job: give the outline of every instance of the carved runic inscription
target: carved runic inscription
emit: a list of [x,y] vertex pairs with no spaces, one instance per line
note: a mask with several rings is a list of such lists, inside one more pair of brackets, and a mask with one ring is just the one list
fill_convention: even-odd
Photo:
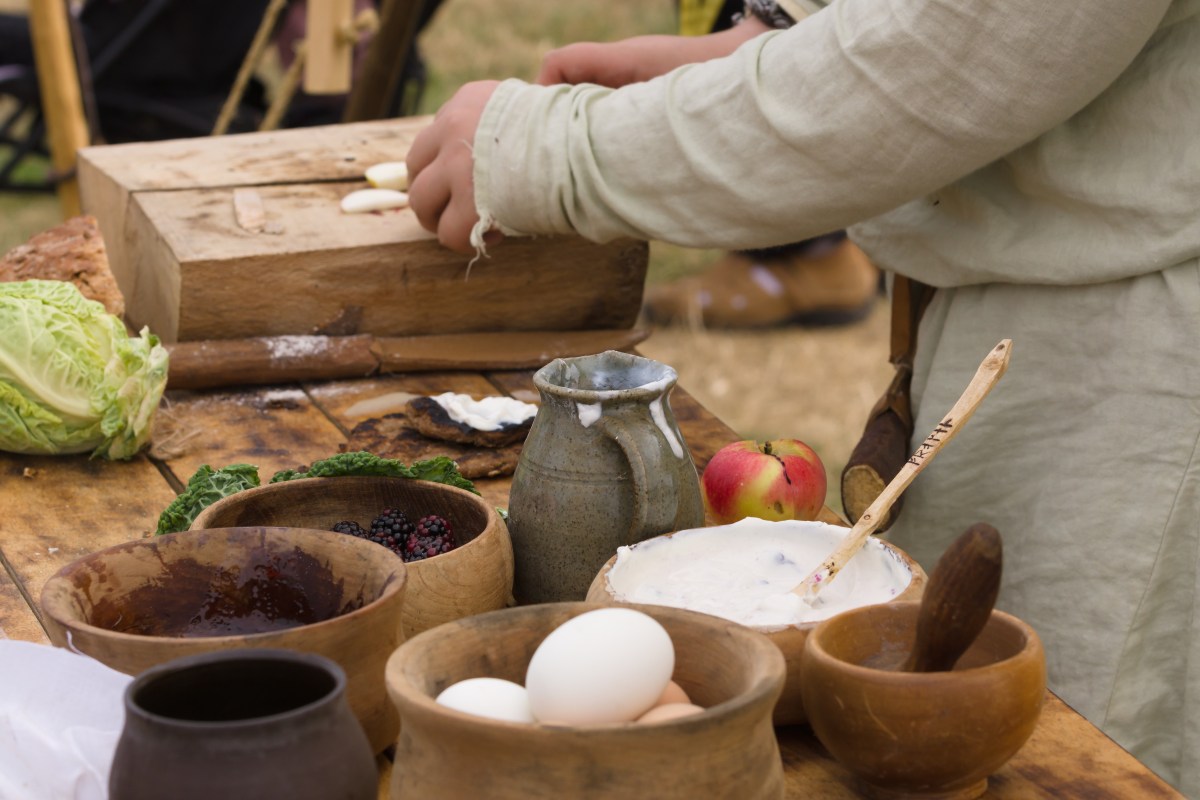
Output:
[[951,430],[953,426],[953,419],[948,417],[937,425],[934,429],[918,447],[915,453],[908,459],[908,463],[919,467],[929,453]]

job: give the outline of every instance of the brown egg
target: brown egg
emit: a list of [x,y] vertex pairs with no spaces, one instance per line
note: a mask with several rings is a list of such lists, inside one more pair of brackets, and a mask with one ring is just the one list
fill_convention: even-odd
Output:
[[650,723],[666,721],[703,712],[704,708],[688,703],[671,703],[654,707],[638,718],[637,723]]
[[684,690],[674,681],[669,681],[662,694],[656,702],[654,707],[670,704],[691,704],[690,698]]

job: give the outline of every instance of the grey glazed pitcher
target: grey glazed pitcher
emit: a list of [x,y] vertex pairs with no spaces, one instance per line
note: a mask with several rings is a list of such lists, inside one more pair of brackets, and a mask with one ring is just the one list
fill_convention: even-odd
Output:
[[678,378],[673,368],[648,359],[611,350],[597,355],[554,360],[533,375],[542,402],[522,450],[511,488],[508,525],[515,555],[515,597],[521,604],[583,599],[594,576],[618,548],[669,531],[703,526],[704,516],[697,473],[667,400]]

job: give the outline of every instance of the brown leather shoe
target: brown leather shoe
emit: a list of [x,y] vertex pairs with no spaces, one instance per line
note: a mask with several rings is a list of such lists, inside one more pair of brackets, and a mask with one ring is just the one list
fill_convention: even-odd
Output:
[[803,254],[791,253],[763,258],[740,252],[729,253],[704,273],[647,289],[645,303],[646,316],[652,321],[663,323],[687,321],[700,322],[709,327],[742,328],[764,327],[784,324],[827,325],[845,324],[867,315],[878,293],[879,272],[860,249],[847,239],[822,252]]

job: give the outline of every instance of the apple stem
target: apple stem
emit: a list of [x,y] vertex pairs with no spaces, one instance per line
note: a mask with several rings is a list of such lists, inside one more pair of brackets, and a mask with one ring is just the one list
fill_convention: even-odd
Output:
[[765,441],[759,450],[765,454],[774,457],[779,463],[783,470],[783,476],[788,484],[793,483],[787,471],[787,466],[781,457],[774,452],[771,441]]

